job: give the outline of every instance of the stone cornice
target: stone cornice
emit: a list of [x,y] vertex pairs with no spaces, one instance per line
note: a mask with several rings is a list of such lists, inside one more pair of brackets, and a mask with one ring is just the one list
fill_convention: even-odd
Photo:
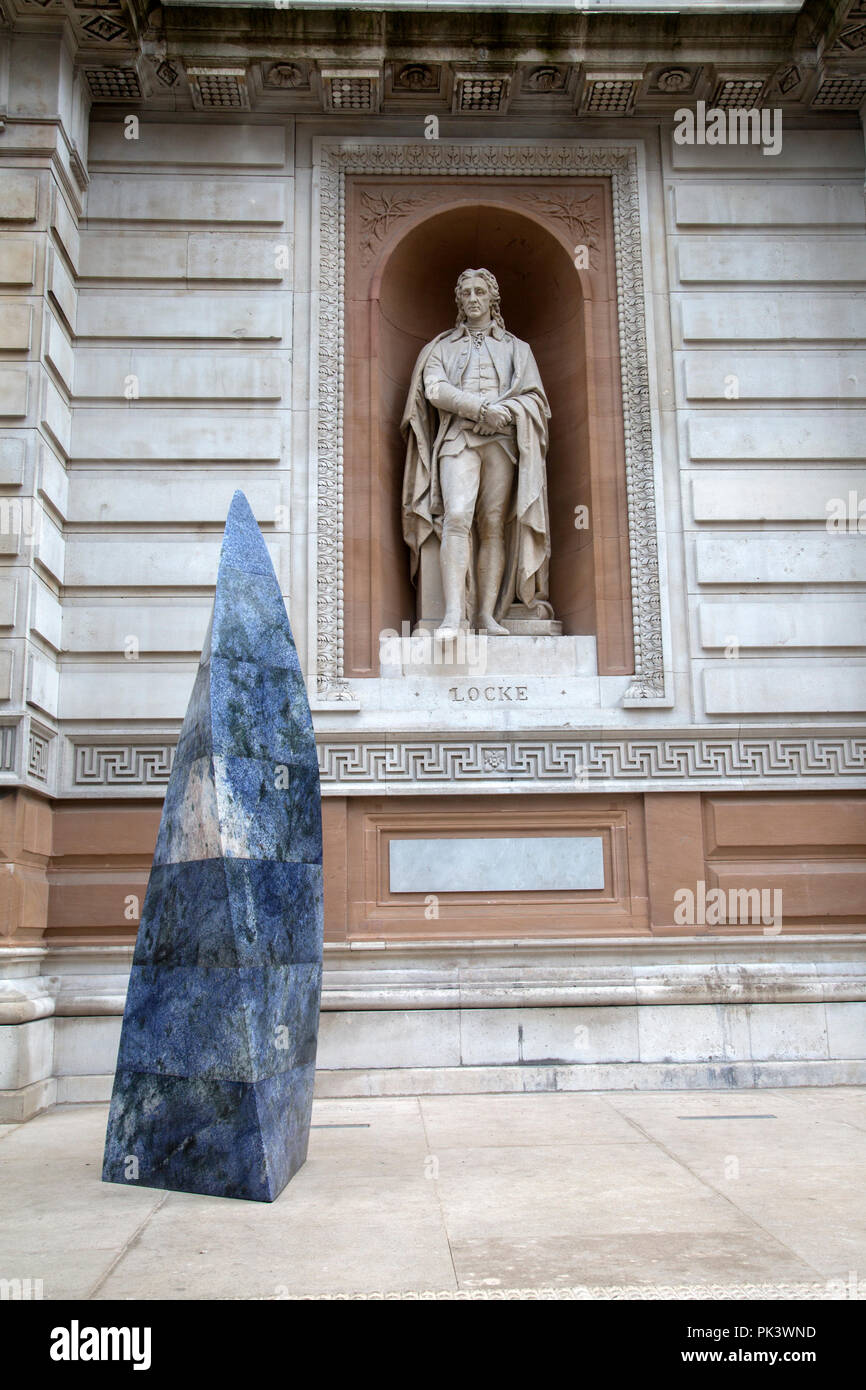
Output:
[[[13,28],[33,32],[66,28],[94,102],[215,111],[222,117],[247,110],[296,114],[340,111],[330,99],[328,67],[377,69],[376,100],[351,110],[450,113],[456,72],[504,70],[510,75],[509,98],[497,114],[666,117],[685,103],[742,101],[741,91],[723,85],[734,80],[762,80],[756,101],[783,108],[789,116],[857,114],[850,87],[821,87],[827,78],[866,74],[866,9],[862,0],[813,0],[801,9],[790,3],[728,5],[720,14],[683,2],[650,13],[629,0],[600,11],[532,5],[492,12],[468,5],[441,11],[327,6],[280,8],[263,4],[190,3],[152,8],[143,0],[106,0],[89,7],[84,0],[2,0]],[[624,99],[614,111],[592,103],[593,74],[620,82]],[[219,92],[189,69],[215,69]]]

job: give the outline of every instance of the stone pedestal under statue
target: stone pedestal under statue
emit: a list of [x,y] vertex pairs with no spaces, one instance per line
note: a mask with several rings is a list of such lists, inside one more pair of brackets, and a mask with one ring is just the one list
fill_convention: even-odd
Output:
[[[445,599],[441,568],[441,542],[435,534],[431,534],[421,547],[417,575],[417,627],[434,631],[439,630],[445,615]],[[513,602],[504,612],[499,620],[509,635],[546,636],[560,636],[563,630],[560,621],[539,615],[520,602]],[[466,618],[464,626],[471,626]]]

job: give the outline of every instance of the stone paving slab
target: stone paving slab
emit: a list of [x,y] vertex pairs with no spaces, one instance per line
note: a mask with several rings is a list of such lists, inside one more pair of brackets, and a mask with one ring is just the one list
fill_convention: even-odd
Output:
[[594,1093],[316,1100],[308,1162],[270,1206],[100,1182],[107,1105],[59,1106],[29,1122],[0,1129],[0,1278],[42,1279],[45,1299],[527,1298],[861,1298],[866,1296],[866,1218],[861,1197],[866,1141],[866,1087],[748,1092]]

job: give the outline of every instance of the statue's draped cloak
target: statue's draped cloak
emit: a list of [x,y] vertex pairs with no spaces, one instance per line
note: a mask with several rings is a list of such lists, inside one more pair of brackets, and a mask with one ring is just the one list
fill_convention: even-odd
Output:
[[[545,467],[550,409],[530,345],[494,325],[491,330],[491,354],[497,366],[497,344],[508,345],[514,358],[512,379],[496,400],[507,404],[515,424],[518,457],[517,482],[505,527],[506,565],[494,616],[500,621],[516,599],[540,617],[553,617],[548,600],[550,533]],[[415,582],[422,544],[434,533],[441,540],[444,513],[439,474],[439,448],[454,415],[431,404],[425,396],[423,374],[432,351],[442,343],[442,359],[450,383],[460,388],[466,364],[461,348],[467,329],[462,325],[437,336],[421,351],[414,368],[401,427],[407,443],[402,502],[403,535],[410,552],[410,574]],[[469,612],[474,611],[474,557],[470,569]]]

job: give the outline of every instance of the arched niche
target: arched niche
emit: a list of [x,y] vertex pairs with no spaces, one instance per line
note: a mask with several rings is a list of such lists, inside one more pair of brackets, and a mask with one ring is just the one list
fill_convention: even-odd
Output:
[[[347,322],[344,457],[345,517],[346,675],[378,675],[378,633],[415,619],[415,593],[408,576],[408,554],[401,532],[400,505],[405,448],[400,426],[413,365],[422,346],[455,321],[454,285],[465,267],[487,266],[498,278],[506,327],[532,346],[551,405],[548,487],[551,522],[550,598],[565,633],[597,636],[600,674],[628,674],[633,668],[627,517],[612,254],[606,244],[611,219],[604,215],[589,271],[575,269],[573,240],[522,207],[509,206],[507,194],[525,196],[525,187],[494,192],[489,187],[468,190],[465,181],[459,192],[441,189],[428,205],[422,196],[391,232],[387,212],[401,207],[398,194],[366,195],[372,208],[385,207],[385,236],[357,236],[358,253],[347,258]],[[587,508],[589,526],[574,525],[578,507]],[[599,181],[599,209],[609,214],[603,181]]]

